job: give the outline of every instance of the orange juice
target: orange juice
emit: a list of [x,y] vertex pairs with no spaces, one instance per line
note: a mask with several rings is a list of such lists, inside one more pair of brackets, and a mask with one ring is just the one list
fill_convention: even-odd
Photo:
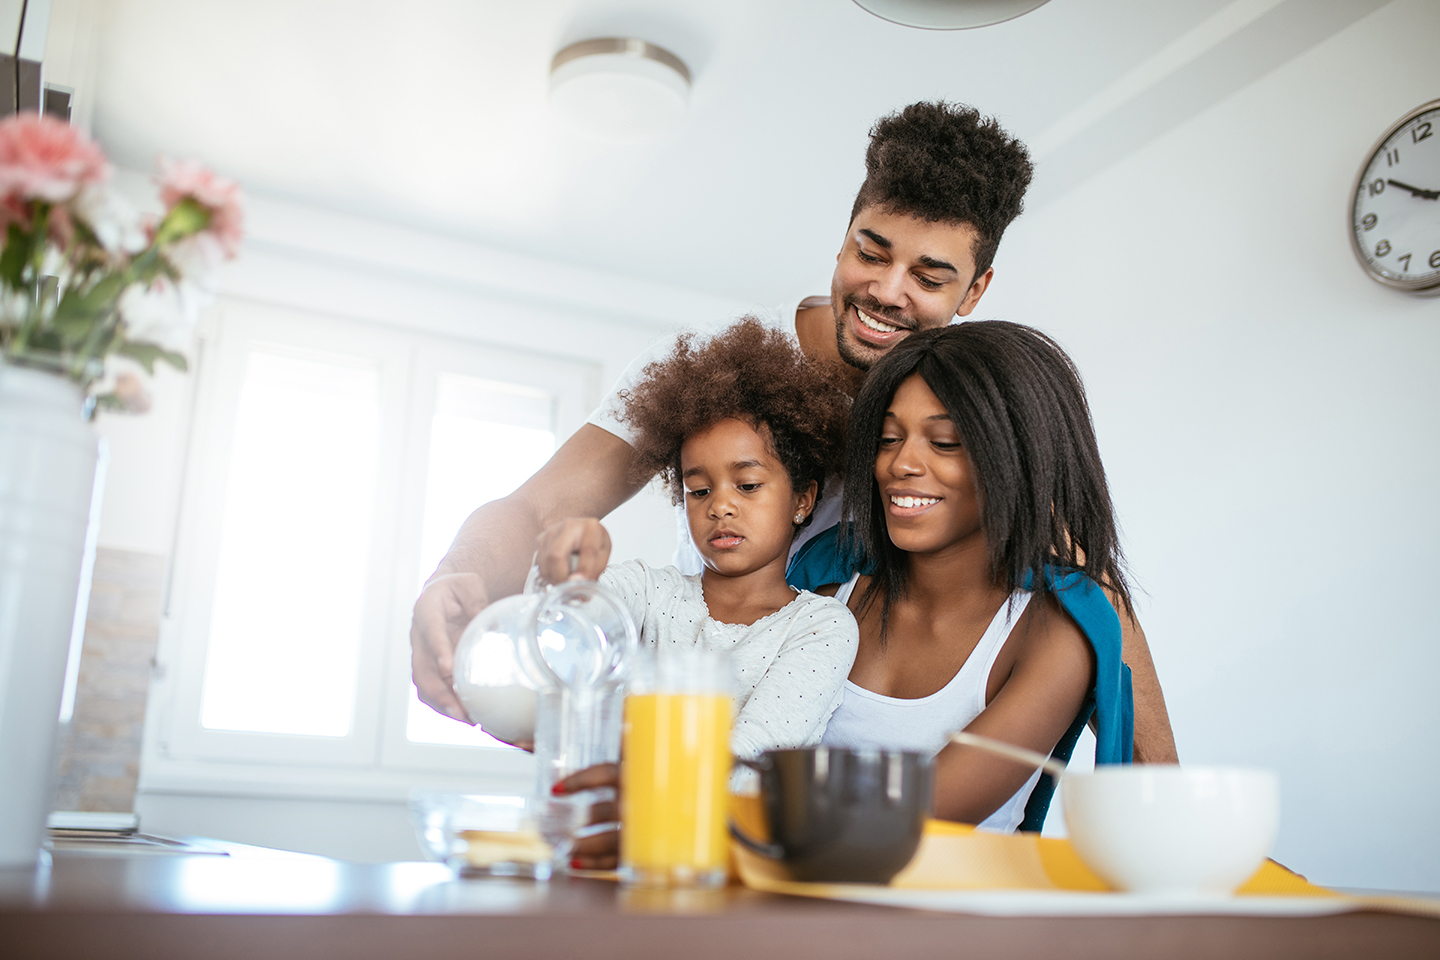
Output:
[[627,883],[643,886],[709,886],[724,883],[728,850],[727,817],[730,767],[729,737],[732,719],[732,699],[728,694],[708,692],[631,694],[625,698],[621,776],[621,871]]

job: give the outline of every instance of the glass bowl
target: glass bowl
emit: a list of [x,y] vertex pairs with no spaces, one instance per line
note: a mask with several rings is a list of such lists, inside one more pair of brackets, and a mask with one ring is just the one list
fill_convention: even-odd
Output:
[[446,863],[460,877],[506,877],[548,880],[554,872],[555,848],[543,838],[538,822],[536,806],[530,798],[522,795],[492,794],[464,794],[417,788],[411,792],[409,805],[418,843],[428,858]]

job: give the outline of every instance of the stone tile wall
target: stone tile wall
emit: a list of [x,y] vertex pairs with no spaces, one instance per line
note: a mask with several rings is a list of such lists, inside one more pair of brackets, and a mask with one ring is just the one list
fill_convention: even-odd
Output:
[[73,718],[62,738],[59,762],[59,781],[55,810],[132,811],[134,802],[148,687],[158,634],[165,574],[164,556],[101,548],[96,557]]

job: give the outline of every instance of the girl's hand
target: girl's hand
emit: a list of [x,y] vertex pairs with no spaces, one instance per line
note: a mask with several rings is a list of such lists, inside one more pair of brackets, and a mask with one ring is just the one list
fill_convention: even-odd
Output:
[[596,518],[571,518],[555,524],[545,530],[537,539],[537,562],[541,577],[551,584],[575,579],[596,580],[607,565],[611,548],[609,533]]
[[[551,793],[562,796],[592,789],[610,787],[616,791],[617,800],[597,803],[592,806],[587,824],[609,823],[618,821],[619,768],[617,764],[605,763],[584,769],[556,783]],[[571,869],[600,870],[612,870],[618,867],[619,833],[617,829],[583,838],[577,841],[572,851]]]

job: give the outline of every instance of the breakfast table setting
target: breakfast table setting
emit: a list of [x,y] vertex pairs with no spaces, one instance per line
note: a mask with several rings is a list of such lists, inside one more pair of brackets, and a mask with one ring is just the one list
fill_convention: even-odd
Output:
[[[56,823],[34,861],[0,868],[0,957],[137,957],[530,957],[845,958],[955,954],[979,957],[1433,957],[1440,953],[1440,898],[1358,895],[1327,889],[1269,859],[1280,822],[1279,782],[1272,771],[1229,767],[1109,765],[1074,774],[1043,755],[961,731],[956,740],[1044,770],[1058,781],[1068,837],[994,833],[930,817],[933,757],[915,752],[812,746],[731,757],[729,667],[722,650],[640,648],[633,623],[601,585],[578,581],[493,604],[469,626],[457,647],[456,688],[475,722],[533,741],[537,772],[533,791],[516,795],[413,790],[408,807],[424,862],[355,863],[201,837],[155,837],[128,824]],[[588,834],[620,829],[618,871],[580,870],[570,851]],[[618,786],[567,792],[557,785],[575,772],[622,759]],[[618,822],[591,823],[593,810],[618,808]]]

